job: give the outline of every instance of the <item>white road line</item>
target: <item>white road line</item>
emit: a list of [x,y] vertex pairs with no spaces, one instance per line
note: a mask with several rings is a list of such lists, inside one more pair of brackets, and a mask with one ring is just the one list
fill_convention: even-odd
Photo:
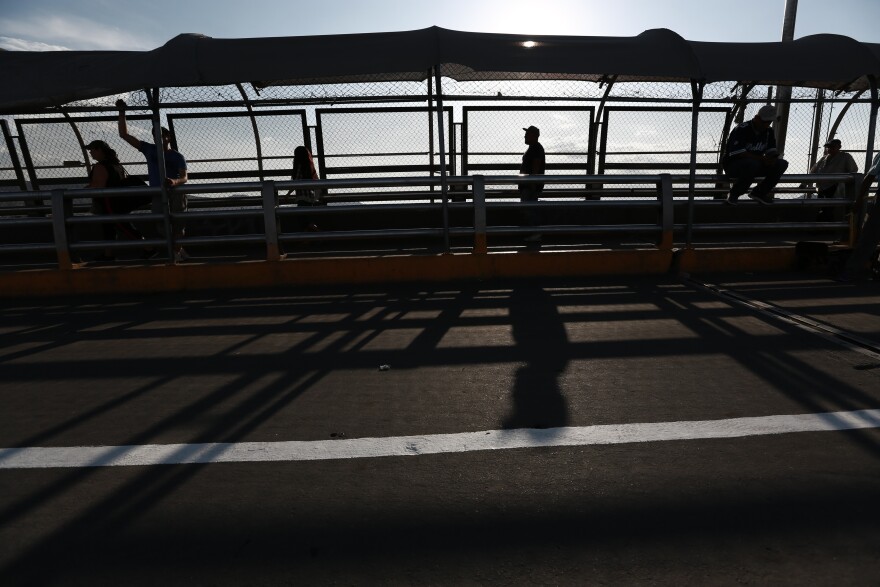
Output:
[[421,455],[544,447],[596,445],[742,437],[800,432],[837,431],[880,427],[880,408],[856,411],[740,418],[718,420],[645,423],[537,429],[495,430],[450,434],[312,441],[255,442],[82,447],[33,447],[0,449],[0,469],[94,467],[253,462],[327,460]]

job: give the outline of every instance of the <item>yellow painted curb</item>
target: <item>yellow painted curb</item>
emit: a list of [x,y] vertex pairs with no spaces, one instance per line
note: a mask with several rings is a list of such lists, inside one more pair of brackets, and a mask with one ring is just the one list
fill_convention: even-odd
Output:
[[749,271],[756,272],[785,271],[794,269],[796,264],[795,247],[738,248],[696,249],[683,249],[677,252],[675,270],[679,272],[696,273]]
[[794,248],[714,249],[667,251],[653,249],[540,252],[534,251],[487,254],[464,254],[305,259],[209,264],[190,263],[186,264],[112,267],[83,267],[70,270],[27,270],[0,274],[0,297],[9,298],[184,291],[340,284],[423,282],[440,282],[475,279],[620,275],[656,275],[675,272],[773,271],[791,269],[794,265]]

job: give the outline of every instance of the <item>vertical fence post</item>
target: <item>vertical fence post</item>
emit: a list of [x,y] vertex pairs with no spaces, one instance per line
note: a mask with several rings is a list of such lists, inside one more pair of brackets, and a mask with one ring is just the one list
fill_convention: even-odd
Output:
[[[775,126],[777,148],[780,156],[784,156],[787,136],[792,88],[790,85],[781,85],[777,87],[777,120]],[[785,43],[793,41],[794,35],[798,4],[798,0],[786,0],[783,21],[783,27],[781,41]]]
[[661,236],[658,242],[658,249],[665,251],[670,251],[673,247],[674,211],[673,190],[671,174],[660,174],[660,180],[657,185],[658,191],[658,198],[661,208],[660,212]]
[[154,198],[152,208],[153,213],[163,213],[163,225],[165,233],[167,253],[171,264],[176,262],[174,251],[174,240],[169,200],[168,188],[165,183],[167,175],[161,129],[160,108],[160,88],[153,88],[151,92],[146,92],[152,112],[153,139],[156,151],[159,186],[161,190],[160,203]]
[[[435,174],[434,130],[433,107],[434,98],[433,95],[433,82],[430,68],[427,73],[428,77],[427,83],[428,99],[428,108],[429,160],[430,175],[432,179]],[[429,187],[431,192],[435,192],[435,187],[433,184]],[[434,200],[433,193],[430,201],[433,205]]]
[[858,198],[859,190],[865,177],[862,173],[851,173],[851,180],[843,184],[844,192],[844,196],[850,204],[849,205],[850,213],[846,215],[845,219],[849,221],[849,225],[846,240],[847,245],[854,247],[858,238],[859,229],[862,225],[862,220],[864,219],[865,207],[866,202],[862,199],[862,205],[857,209],[855,203]]
[[70,209],[64,196],[65,192],[61,189],[51,190],[52,226],[59,269],[66,270],[72,269],[73,265],[71,259],[69,247],[69,241],[67,233],[66,220],[69,214]]
[[688,196],[688,213],[686,233],[686,247],[691,249],[692,243],[692,238],[694,214],[695,180],[697,159],[699,108],[701,102],[704,88],[704,83],[693,81],[691,83],[693,99],[692,116],[691,141],[689,181]]
[[474,248],[473,252],[476,254],[487,254],[487,218],[485,188],[485,177],[482,175],[473,175],[472,180],[473,203],[474,209]]
[[852,179],[848,182],[844,183],[845,195],[844,197],[851,203],[855,201],[858,194],[857,193],[862,181],[863,174],[857,173],[850,174]]
[[253,107],[249,98],[241,83],[235,84],[241,95],[249,116],[254,136],[256,152],[258,173],[260,181],[263,181],[265,178],[260,134]]
[[824,103],[824,89],[816,89],[816,100],[814,104],[814,121],[812,133],[810,152],[807,169],[812,169],[817,160],[821,135],[822,119]]
[[27,191],[27,184],[25,180],[24,171],[19,160],[11,133],[8,124],[6,120],[0,120],[0,131],[2,131],[7,150],[15,175],[18,187],[20,191]]
[[437,103],[437,120],[440,157],[441,189],[442,215],[444,239],[444,252],[450,253],[448,196],[447,173],[446,161],[447,157],[445,141],[445,131],[443,115],[443,98],[441,82],[441,75],[440,64],[434,66]]
[[281,251],[279,245],[279,225],[276,210],[277,199],[275,182],[271,180],[263,181],[262,190],[262,203],[264,215],[264,227],[266,240],[267,254],[267,260],[272,261],[277,261],[281,259]]
[[865,175],[860,173],[853,173],[849,182],[844,183],[845,193],[845,197],[850,203],[850,207],[851,213],[847,216],[849,223],[847,238],[847,244],[851,247],[855,246],[858,230],[861,226],[866,208],[866,202],[863,200],[860,207],[856,208],[854,204],[857,199],[859,190],[864,179]]
[[878,100],[878,93],[877,78],[872,75],[868,76],[870,85],[871,95],[871,102],[870,113],[866,151],[866,155],[864,171],[866,172],[870,169],[873,157],[873,153],[876,131],[878,108],[880,105],[880,100]]

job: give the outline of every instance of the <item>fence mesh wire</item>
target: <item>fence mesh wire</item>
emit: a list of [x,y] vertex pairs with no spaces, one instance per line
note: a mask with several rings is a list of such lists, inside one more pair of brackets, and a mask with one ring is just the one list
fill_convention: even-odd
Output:
[[[322,134],[317,146],[317,155],[321,176],[327,178],[364,178],[433,176],[440,172],[440,134],[437,129],[436,113],[423,106],[415,107],[319,109],[316,113],[316,122]],[[451,109],[446,108],[444,134],[447,152],[452,129]],[[455,171],[450,157],[447,161],[449,174]],[[399,191],[406,188],[383,188],[384,191]]]
[[[422,81],[255,87],[249,84],[208,87],[164,88],[159,92],[160,123],[174,128],[177,147],[188,159],[193,182],[256,181],[262,178],[287,179],[295,146],[302,145],[312,148],[322,177],[347,179],[438,174],[440,169],[440,140],[436,115],[425,110],[436,101],[427,75]],[[444,135],[449,173],[516,173],[524,147],[521,128],[532,124],[542,129],[541,141],[547,151],[548,173],[585,174],[592,160],[598,173],[633,173],[684,172],[690,158],[692,86],[686,83],[616,83],[609,88],[603,83],[547,79],[467,82],[444,78],[441,87],[447,113]],[[0,191],[19,191],[19,177],[25,178],[28,189],[84,186],[88,169],[82,144],[97,138],[108,142],[132,174],[146,175],[143,157],[117,136],[115,101],[121,97],[129,105],[129,132],[140,139],[151,140],[151,97],[144,90],[65,104],[70,120],[55,110],[44,113],[2,117],[20,167],[16,167],[6,139],[0,141]],[[793,87],[785,151],[790,173],[806,173],[833,131],[864,171],[870,113],[869,96]],[[712,173],[729,130],[728,115],[743,97],[743,87],[732,80],[705,85],[697,135],[697,161],[700,173]],[[760,85],[749,89],[741,116],[749,120],[765,102],[773,102],[778,89]],[[591,154],[591,124],[595,138]]]

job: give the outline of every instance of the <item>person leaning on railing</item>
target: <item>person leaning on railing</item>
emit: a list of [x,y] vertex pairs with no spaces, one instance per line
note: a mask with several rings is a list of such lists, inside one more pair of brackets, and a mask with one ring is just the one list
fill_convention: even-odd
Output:
[[750,121],[739,124],[730,134],[726,147],[726,155],[722,163],[727,177],[735,179],[728,196],[725,201],[729,204],[736,204],[739,197],[746,192],[756,177],[764,176],[763,180],[754,187],[749,195],[750,198],[766,205],[772,204],[773,198],[772,191],[787,168],[789,163],[779,157],[774,134],[771,126],[777,115],[775,107],[765,104]]
[[858,220],[859,213],[867,197],[873,182],[880,174],[880,152],[874,157],[871,167],[866,173],[859,190],[853,208],[853,213],[856,218],[855,226],[857,231],[856,243],[841,273],[836,277],[837,281],[847,282],[863,278],[871,262],[875,257],[877,247],[880,242],[880,188],[876,193],[873,203],[869,205],[866,211],[866,217],[860,227]]
[[[161,133],[165,165],[166,176],[163,181],[159,175],[158,155],[154,144],[141,140],[129,134],[125,114],[126,102],[120,99],[116,103],[119,112],[118,119],[118,128],[119,136],[143,154],[147,164],[150,186],[157,187],[163,184],[170,188],[184,184],[188,180],[186,160],[182,154],[171,148],[171,133],[167,128],[161,127]],[[170,193],[169,200],[171,211],[177,213],[187,211],[187,199],[185,194]],[[172,220],[173,240],[177,241],[184,236],[185,230],[184,224],[178,220]],[[175,260],[179,262],[189,258],[186,252],[181,245],[175,245]]]

